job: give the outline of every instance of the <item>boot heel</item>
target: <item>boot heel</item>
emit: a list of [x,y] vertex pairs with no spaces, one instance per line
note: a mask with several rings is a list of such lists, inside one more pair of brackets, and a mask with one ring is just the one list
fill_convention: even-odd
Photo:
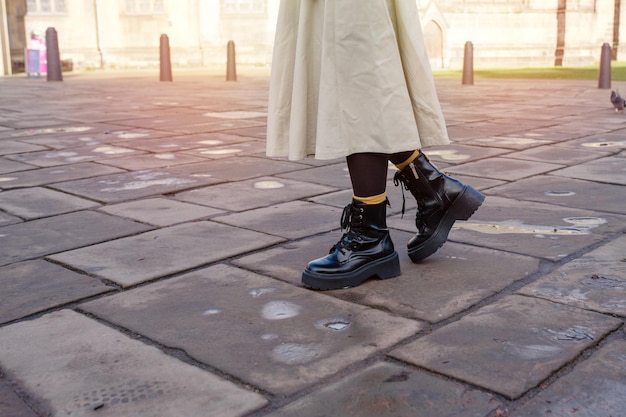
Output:
[[451,211],[455,213],[456,220],[468,220],[472,215],[482,204],[485,198],[485,196],[474,188],[466,185],[465,187],[464,193],[459,196],[454,202],[451,207]]
[[384,280],[393,278],[398,276],[401,274],[399,258],[397,252],[394,252],[383,263],[377,266],[375,273],[380,279]]

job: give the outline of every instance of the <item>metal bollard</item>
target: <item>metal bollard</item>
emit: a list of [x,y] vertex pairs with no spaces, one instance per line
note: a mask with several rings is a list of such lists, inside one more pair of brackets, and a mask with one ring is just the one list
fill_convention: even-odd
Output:
[[472,42],[468,41],[465,44],[464,55],[463,74],[462,81],[462,85],[473,85],[474,83],[473,55],[473,46]]
[[160,81],[173,81],[171,63],[170,53],[169,38],[165,33],[160,36]]
[[56,29],[50,26],[46,31],[47,66],[47,81],[63,81],[59,48],[58,41],[58,37]]
[[605,89],[611,88],[611,62],[612,54],[610,45],[607,43],[602,44],[602,49],[600,62],[599,77],[598,88]]
[[236,67],[235,46],[234,41],[230,40],[227,44],[227,68],[226,81],[237,81]]

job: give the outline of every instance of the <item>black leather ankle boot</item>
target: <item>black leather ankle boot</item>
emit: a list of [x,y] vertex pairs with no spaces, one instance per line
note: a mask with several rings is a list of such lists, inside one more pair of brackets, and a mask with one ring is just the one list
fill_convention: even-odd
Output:
[[302,275],[302,281],[305,286],[320,290],[330,290],[358,286],[366,280],[376,276],[382,279],[392,278],[400,275],[400,268],[398,255],[394,248],[386,224],[386,206],[388,202],[370,206],[354,200],[351,204],[345,207],[343,213],[340,226],[347,231],[338,243],[333,246],[327,256],[310,262]]
[[484,200],[484,195],[470,186],[463,184],[457,180],[442,173],[434,166],[421,151],[419,156],[405,168],[395,174],[393,183],[397,186],[401,184],[416,198],[418,207],[415,221],[418,232],[407,244],[409,256],[413,262],[417,262],[435,253],[445,242],[452,227],[456,220],[468,220]]

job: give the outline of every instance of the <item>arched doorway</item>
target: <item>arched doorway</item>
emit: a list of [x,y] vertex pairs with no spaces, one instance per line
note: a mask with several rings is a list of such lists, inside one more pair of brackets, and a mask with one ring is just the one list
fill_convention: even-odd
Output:
[[431,67],[434,69],[442,69],[444,65],[443,54],[443,32],[440,26],[435,21],[431,20],[423,27],[425,45],[429,58]]

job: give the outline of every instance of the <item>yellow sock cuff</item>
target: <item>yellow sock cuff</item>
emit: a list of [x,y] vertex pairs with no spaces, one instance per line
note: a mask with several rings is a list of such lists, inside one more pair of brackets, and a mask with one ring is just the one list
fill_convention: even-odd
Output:
[[401,163],[397,165],[396,164],[397,169],[401,171],[402,170],[405,168],[414,160],[419,156],[420,152],[419,150],[415,150],[414,152],[408,159]]
[[367,205],[373,205],[382,203],[386,201],[387,197],[386,198],[386,193],[382,193],[382,194],[374,196],[365,197],[361,197],[353,196],[353,199],[363,203]]

